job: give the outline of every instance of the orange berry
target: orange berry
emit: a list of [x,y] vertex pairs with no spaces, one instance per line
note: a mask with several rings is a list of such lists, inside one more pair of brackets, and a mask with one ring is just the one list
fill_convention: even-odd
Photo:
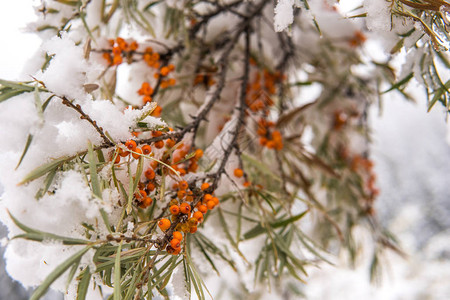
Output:
[[122,57],[120,56],[114,56],[113,59],[113,65],[118,65],[122,63],[123,61]]
[[134,151],[137,147],[137,146],[136,142],[132,140],[128,140],[125,144],[126,147],[130,150]]
[[180,205],[180,209],[181,213],[185,214],[189,214],[191,210],[191,206],[187,203],[183,203]]
[[169,87],[170,83],[169,85],[169,81],[163,80],[162,80],[160,85],[161,89],[165,89],[165,88]]
[[203,150],[201,149],[196,149],[194,158],[198,160],[199,159],[203,156]]
[[208,210],[207,206],[206,206],[202,204],[201,204],[196,208],[198,208],[198,212],[199,210],[202,214],[206,214]]
[[158,161],[154,160],[153,159],[150,163],[150,167],[153,169],[156,169],[158,165]]
[[162,108],[159,106],[157,106],[151,114],[151,115],[155,117],[159,117],[160,116],[162,112]]
[[173,253],[171,254],[175,255],[178,255],[181,251],[181,247],[179,248],[174,249]]
[[133,151],[137,153],[132,153],[133,158],[138,159],[139,159],[140,155],[141,153],[142,155],[142,150],[141,148],[137,148]]
[[178,200],[179,199],[183,199],[186,195],[186,191],[184,190],[179,190],[177,193]]
[[[121,159],[120,155],[116,155],[114,163],[116,164],[120,163],[120,159]],[[114,157],[115,156],[111,157],[114,158]]]
[[203,198],[205,202],[209,201],[213,199],[213,196],[210,194],[205,194]]
[[155,173],[153,169],[151,168],[147,169],[144,173],[145,177],[150,180],[154,179],[156,174]]
[[173,238],[175,239],[179,239],[177,240],[181,241],[183,237],[181,233],[182,232],[176,231],[173,232]]
[[195,233],[197,230],[197,226],[191,226],[190,229],[190,233]]
[[178,185],[178,188],[181,190],[185,190],[188,188],[188,184],[187,181],[183,180],[184,181],[180,181]]
[[122,148],[118,148],[118,153],[121,157],[125,157],[129,155],[130,152],[128,151],[123,150]]
[[205,183],[207,182],[203,183],[201,186],[201,190],[205,190],[209,188],[210,187],[209,183]]
[[170,71],[173,71],[175,68],[176,67],[172,64],[170,64],[167,66]]
[[273,140],[269,140],[269,142],[268,140],[265,146],[270,149],[274,149],[276,145],[274,141]]
[[192,202],[194,200],[193,196],[189,195],[190,196],[186,196],[185,201],[188,202]]
[[215,206],[217,204],[213,203],[215,202],[211,200],[207,202],[206,205],[208,209],[208,210],[212,210]]
[[155,190],[155,184],[151,182],[150,181],[147,185],[147,189],[151,192],[151,191]]
[[162,135],[162,131],[153,131],[152,134],[153,137],[158,137]]
[[218,205],[219,203],[219,199],[216,197],[214,197],[210,200],[212,201],[216,204],[214,205]]
[[144,106],[146,103],[152,102],[152,97],[150,96],[144,96],[143,101]]
[[172,148],[176,143],[175,141],[171,139],[167,139],[165,143],[168,148]]
[[153,201],[151,197],[145,197],[139,206],[142,208],[144,208],[144,209],[148,207],[152,204]]
[[110,65],[112,62],[112,58],[110,54],[110,53],[105,52],[105,53],[102,54],[102,56]]
[[242,169],[238,168],[237,167],[234,171],[234,173],[235,177],[239,178],[243,176],[243,174],[244,174]]
[[180,209],[178,205],[172,205],[169,210],[171,210],[169,211],[173,214],[171,215],[178,215],[180,211]]
[[199,223],[200,221],[200,224],[203,220],[203,213],[199,211],[196,211],[193,215],[193,217],[197,219]]
[[130,45],[129,46],[130,51],[136,51],[138,47],[138,43],[136,41],[132,41]]
[[145,155],[149,155],[151,152],[151,146],[149,145],[144,145],[142,148],[142,153]]
[[155,141],[154,146],[158,149],[160,149],[164,147],[164,141],[161,140],[156,142]]
[[179,240],[175,238],[173,238],[170,242],[171,247],[175,249],[179,248],[180,246],[180,240]]
[[251,184],[251,182],[247,181],[243,183],[244,188],[245,187],[249,187]]
[[114,56],[120,56],[122,52],[123,51],[119,48],[121,47],[113,47],[112,52]]
[[192,217],[188,219],[188,224],[191,226],[197,226],[199,221],[198,220],[197,218],[193,217]]
[[163,231],[164,231],[170,228],[171,224],[170,220],[169,220],[166,218],[162,218],[158,223],[159,228]]
[[163,76],[167,76],[169,74],[170,70],[167,66],[163,67],[162,67],[160,71],[160,74]]
[[140,190],[138,191],[140,192],[135,194],[136,198],[141,199],[145,198],[146,196],[147,198],[147,194],[145,190]]

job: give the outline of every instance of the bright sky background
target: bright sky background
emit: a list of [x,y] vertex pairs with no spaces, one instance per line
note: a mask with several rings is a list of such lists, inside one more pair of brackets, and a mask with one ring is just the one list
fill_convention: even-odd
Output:
[[0,3],[0,37],[2,42],[0,52],[0,78],[5,79],[14,79],[20,74],[25,63],[35,52],[40,43],[40,38],[33,34],[25,34],[23,28],[25,28],[26,24],[35,18],[34,10],[31,5],[34,2],[31,0],[2,0]]

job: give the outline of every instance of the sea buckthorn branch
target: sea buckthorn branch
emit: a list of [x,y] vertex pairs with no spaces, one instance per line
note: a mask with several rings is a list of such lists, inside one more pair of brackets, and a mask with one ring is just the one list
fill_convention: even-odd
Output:
[[244,29],[245,35],[244,66],[244,70],[242,78],[242,83],[240,89],[239,105],[237,108],[239,112],[237,119],[237,123],[232,133],[232,138],[227,147],[224,151],[222,159],[218,169],[213,176],[213,180],[212,189],[215,190],[219,182],[221,176],[225,169],[226,164],[234,148],[239,134],[241,129],[245,123],[245,110],[247,106],[246,101],[247,88],[250,70],[250,24]]
[[217,43],[220,45],[224,44],[228,44],[219,60],[217,64],[220,70],[219,73],[219,80],[215,90],[209,101],[203,108],[195,117],[193,121],[188,125],[184,127],[182,131],[184,136],[187,132],[194,132],[194,136],[195,135],[202,121],[207,119],[207,116],[216,102],[220,100],[220,97],[226,81],[226,76],[228,68],[227,66],[228,58],[240,37],[242,33],[246,30],[253,18],[260,13],[268,2],[269,1],[261,1],[259,5],[237,26],[236,32],[232,38],[229,38],[226,34],[224,40]]
[[73,102],[69,100],[64,96],[62,96],[54,95],[61,99],[63,104],[73,109],[79,113],[81,115],[80,118],[88,121],[95,129],[100,135],[103,140],[103,144],[99,147],[104,148],[106,148],[111,147],[115,145],[114,142],[109,139],[106,135],[103,130],[103,128],[98,126],[96,121],[91,119],[89,115],[88,115],[84,112],[79,104],[76,105],[72,103]]
[[223,13],[223,9],[229,9],[235,6],[241,5],[244,1],[238,0],[233,2],[232,2],[223,6],[220,6],[220,5],[216,3],[212,3],[209,1],[201,1],[208,3],[213,4],[220,7],[217,10],[205,15],[201,15],[195,14],[196,17],[201,18],[201,21],[196,22],[194,26],[190,29],[189,36],[191,40],[194,40],[196,34],[203,26],[207,25],[209,21],[213,18],[217,16],[221,13]]

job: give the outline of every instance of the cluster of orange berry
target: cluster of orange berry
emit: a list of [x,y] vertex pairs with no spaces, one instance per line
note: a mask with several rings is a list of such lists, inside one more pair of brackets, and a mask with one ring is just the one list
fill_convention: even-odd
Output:
[[[152,98],[154,91],[154,90],[150,85],[148,82],[143,82],[141,88],[137,91],[139,95],[143,96],[143,103],[144,105],[147,103],[152,102],[153,99]],[[162,107],[158,105],[157,105],[153,112],[150,114],[155,117],[159,117],[161,115],[162,111]]]
[[111,65],[120,65],[123,61],[123,57],[126,57],[129,62],[131,62],[133,53],[137,50],[138,46],[137,42],[133,40],[129,42],[125,41],[123,38],[117,37],[115,41],[114,39],[109,40],[109,43],[112,48],[111,53],[107,52],[103,52],[103,58]]
[[143,82],[141,87],[138,91],[138,94],[142,96],[143,96],[143,103],[145,104],[152,101],[152,96],[154,91],[153,89],[148,82]]
[[359,171],[365,174],[366,179],[365,184],[366,182],[366,191],[370,198],[373,198],[379,194],[379,190],[375,186],[376,180],[376,176],[373,170],[373,166],[374,166],[373,162],[369,159],[362,156],[356,153],[351,159],[351,163],[350,167],[352,171],[357,172]]
[[257,72],[252,82],[248,85],[247,90],[246,104],[252,112],[265,111],[267,112],[267,108],[275,104],[271,98],[276,93],[276,89],[275,84],[280,81],[282,77],[279,72],[272,73],[265,69],[263,71],[263,76],[261,76],[261,72]]
[[267,120],[263,118],[261,118],[258,122],[258,126],[257,133],[260,137],[259,141],[261,145],[266,147],[270,149],[281,150],[283,147],[282,135],[281,135],[280,131],[272,129],[275,127],[275,123]]
[[176,79],[174,78],[168,78],[168,75],[175,70],[175,66],[173,64],[169,64],[169,65],[161,67],[161,70],[160,68],[159,72],[154,73],[154,78],[157,79],[161,78],[160,87],[163,89],[167,88],[176,84]]
[[194,209],[192,209],[191,204],[194,200],[194,194],[190,189],[187,181],[183,180],[173,185],[176,195],[169,203],[169,210],[172,218],[163,218],[159,220],[158,225],[160,229],[164,232],[170,229],[172,225],[172,222],[177,222],[169,244],[166,248],[167,252],[174,255],[179,254],[181,250],[180,243],[182,239],[181,231],[185,234],[190,233],[195,233],[199,224],[203,222],[205,214],[210,210],[214,209],[219,203],[219,199],[211,194],[207,192],[210,187],[209,183],[205,182],[200,187],[202,191],[202,200],[198,202]]
[[130,155],[135,159],[140,159],[138,158],[142,155],[150,155],[152,151],[152,149],[150,145],[144,145],[141,147],[137,147],[137,143],[133,140],[129,140],[125,143],[125,147],[129,150],[125,150],[120,147],[117,147],[117,155],[113,156],[115,164],[119,164],[121,160],[122,157],[126,157]]
[[189,147],[181,143],[177,148],[172,154],[171,165],[172,168],[179,172],[180,175],[183,176],[190,172],[196,172],[198,168],[198,161],[203,155],[203,151],[200,149],[196,149],[193,155],[188,159],[185,159],[189,151]]
[[196,86],[200,84],[202,84],[206,87],[210,87],[216,83],[216,82],[214,79],[212,74],[197,74],[195,78],[194,79],[194,86]]
[[160,56],[158,52],[154,52],[152,48],[151,47],[147,47],[143,55],[143,59],[147,64],[149,66],[153,68],[159,69],[160,65]]

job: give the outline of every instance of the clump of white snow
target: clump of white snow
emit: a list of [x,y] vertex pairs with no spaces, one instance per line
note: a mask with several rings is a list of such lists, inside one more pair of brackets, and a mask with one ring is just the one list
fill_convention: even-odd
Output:
[[275,8],[274,23],[275,31],[280,32],[286,29],[289,25],[293,23],[294,17],[294,0],[278,0],[278,2]]

